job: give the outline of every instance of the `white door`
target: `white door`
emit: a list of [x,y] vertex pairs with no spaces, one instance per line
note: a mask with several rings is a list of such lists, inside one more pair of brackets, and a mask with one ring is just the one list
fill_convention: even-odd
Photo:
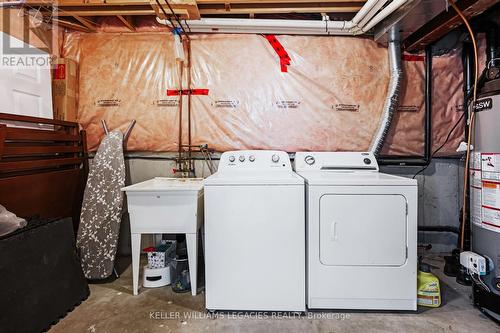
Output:
[[400,266],[405,263],[407,255],[407,216],[406,199],[403,195],[391,194],[329,194],[321,197],[320,202],[320,261],[323,265],[332,266],[338,265],[345,266]]
[[[53,118],[52,105],[51,75],[49,66],[11,66],[2,61],[0,68],[0,106],[0,112],[14,114],[40,117],[47,118]],[[4,54],[3,42],[5,34],[0,31],[0,52],[2,59],[9,58],[10,54]],[[10,36],[10,45],[20,47],[24,43],[15,37]],[[44,53],[35,56],[48,58],[50,54]]]

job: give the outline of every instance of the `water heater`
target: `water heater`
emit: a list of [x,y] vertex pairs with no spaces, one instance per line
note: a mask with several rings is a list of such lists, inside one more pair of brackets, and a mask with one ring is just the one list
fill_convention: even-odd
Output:
[[500,321],[500,76],[497,67],[495,72],[489,74],[489,79],[481,90],[475,105],[474,148],[472,155],[470,167],[470,212],[472,228],[472,251],[486,258],[486,271],[473,277],[473,293],[474,303],[486,313]]

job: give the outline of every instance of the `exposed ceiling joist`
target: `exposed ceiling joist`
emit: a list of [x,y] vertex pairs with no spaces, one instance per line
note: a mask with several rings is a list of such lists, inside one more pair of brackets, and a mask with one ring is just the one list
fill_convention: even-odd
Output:
[[135,31],[135,27],[133,23],[133,19],[131,16],[127,16],[117,15],[117,17],[131,32]]
[[102,16],[133,15],[155,15],[155,12],[149,4],[147,5],[119,6],[110,5],[102,6],[70,6],[58,7],[58,16],[72,16],[77,15],[82,17],[89,16]]
[[78,31],[85,32],[91,32],[93,31],[84,26],[67,20],[53,17],[52,20],[55,23],[60,26]]
[[[171,12],[170,7],[183,19],[197,20],[204,15],[219,15],[234,14],[238,15],[304,13],[342,13],[349,14],[357,12],[366,1],[361,0],[284,0],[169,0],[159,0],[163,8],[169,16]],[[49,10],[53,7],[58,16],[76,16],[84,17],[91,16],[133,16],[156,15],[164,19],[165,14],[160,10],[156,0],[60,0],[56,2],[48,0],[26,0],[25,5],[32,6],[41,6]]]
[[225,14],[271,14],[302,13],[316,13],[320,12],[335,13],[354,13],[358,12],[361,6],[346,7],[318,7],[314,6],[308,7],[238,7],[233,5],[229,8],[225,7],[217,8],[206,8],[200,7],[200,14],[204,15]]
[[[426,24],[412,34],[404,41],[403,45],[405,49],[411,52],[423,49],[424,47],[437,41],[449,32],[462,24],[462,22],[460,18],[454,10],[451,7],[448,11],[444,11],[435,17]],[[472,18],[480,14],[498,2],[498,0],[461,0],[456,3],[457,7],[461,10],[467,19]]]
[[86,18],[77,15],[73,15],[74,18],[79,22],[90,30],[92,31],[96,31],[97,29],[95,23]]
[[[154,10],[157,16],[165,20],[164,10],[169,16],[173,10],[175,14],[180,16],[184,19],[190,19],[195,20],[201,18],[199,9],[195,0],[160,0],[157,2],[156,0],[149,0],[151,6]],[[158,2],[159,2],[163,9],[162,11],[159,7]]]
[[358,4],[362,4],[366,2],[366,0],[319,0],[321,1],[315,0],[196,0],[198,5],[209,4],[219,4],[223,3],[236,4],[247,4],[251,3],[256,4],[266,4],[271,3],[284,5],[288,4],[299,3],[309,4],[313,3],[336,4],[351,4],[355,3]]

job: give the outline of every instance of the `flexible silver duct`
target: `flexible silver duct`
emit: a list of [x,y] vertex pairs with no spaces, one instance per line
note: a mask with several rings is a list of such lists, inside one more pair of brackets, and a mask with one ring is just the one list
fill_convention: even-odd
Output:
[[373,139],[369,150],[376,156],[379,154],[390,127],[393,116],[397,109],[400,96],[403,74],[401,55],[401,50],[399,33],[393,26],[388,32],[389,36],[388,49],[390,72],[390,79],[388,91],[379,127]]

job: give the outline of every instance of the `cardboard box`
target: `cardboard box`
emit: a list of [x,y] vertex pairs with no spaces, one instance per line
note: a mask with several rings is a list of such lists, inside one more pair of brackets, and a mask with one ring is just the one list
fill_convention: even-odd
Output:
[[77,63],[70,59],[62,58],[58,58],[53,61],[52,80],[53,110],[54,119],[55,119],[77,122],[77,86],[78,82],[77,71]]

